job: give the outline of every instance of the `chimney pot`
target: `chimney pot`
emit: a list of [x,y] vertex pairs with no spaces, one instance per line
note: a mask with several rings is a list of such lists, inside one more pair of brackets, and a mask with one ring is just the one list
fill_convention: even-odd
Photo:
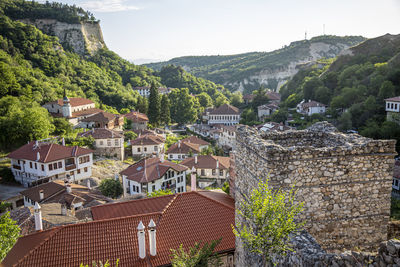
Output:
[[149,236],[149,240],[150,254],[152,256],[156,256],[156,225],[153,220],[154,219],[151,219],[148,226],[149,228],[148,232]]
[[67,214],[67,208],[65,204],[62,204],[61,207],[61,215],[66,216]]
[[41,153],[37,152],[37,157],[36,161],[39,161],[40,159],[40,154]]
[[138,242],[139,256],[142,260],[143,259],[146,257],[145,238],[145,231],[144,233],[145,228],[141,220],[137,227],[138,233]]
[[195,159],[195,164],[198,164],[198,159],[196,154]]
[[196,191],[196,170],[193,165],[191,172],[191,191]]
[[36,202],[34,208],[34,213],[35,225],[35,229],[36,231],[40,231],[43,230],[42,217],[41,213],[41,209],[40,205]]
[[67,183],[66,188],[67,193],[71,193],[72,189],[71,190],[71,186],[72,185],[68,184]]
[[39,192],[39,199],[42,200],[44,199],[44,192],[45,191],[41,190]]
[[87,179],[87,186],[89,190],[91,190],[91,186],[90,179]]

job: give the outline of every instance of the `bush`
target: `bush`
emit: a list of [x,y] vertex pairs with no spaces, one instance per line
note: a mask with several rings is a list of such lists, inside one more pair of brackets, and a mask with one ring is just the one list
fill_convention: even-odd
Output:
[[227,181],[225,182],[224,183],[222,187],[222,190],[227,194],[229,195],[230,191],[229,183]]
[[158,190],[151,193],[147,193],[147,197],[149,198],[153,197],[157,197],[167,195],[172,195],[173,193],[170,189],[167,189],[163,190]]
[[123,191],[123,188],[121,183],[117,180],[110,178],[109,179],[105,179],[100,182],[100,184],[99,188],[102,194],[108,197],[117,198],[122,195]]

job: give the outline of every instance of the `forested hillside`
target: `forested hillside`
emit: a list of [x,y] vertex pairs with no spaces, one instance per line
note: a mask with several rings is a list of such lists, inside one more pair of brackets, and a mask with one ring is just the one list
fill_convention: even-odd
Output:
[[400,35],[392,35],[388,34],[377,38],[370,39],[352,48],[344,55],[340,56],[332,62],[327,62],[316,64],[310,68],[302,70],[291,79],[281,90],[283,103],[281,109],[292,108],[303,99],[311,99],[329,105],[328,118],[337,124],[341,130],[355,129],[363,135],[375,138],[395,138],[400,140],[400,127],[395,123],[385,121],[386,116],[384,99],[400,95]]
[[334,36],[320,36],[307,40],[293,42],[289,45],[277,50],[270,52],[255,52],[242,54],[223,56],[190,56],[175,58],[165,62],[147,64],[145,65],[159,71],[165,65],[173,64],[182,67],[197,76],[205,78],[224,85],[231,90],[240,90],[248,93],[256,89],[263,85],[274,90],[295,74],[298,70],[298,66],[311,61],[315,61],[322,58],[334,58],[346,48],[356,45],[365,40],[365,38],[360,36],[348,36],[344,37]]
[[[54,131],[53,119],[40,106],[46,102],[61,98],[65,88],[69,97],[79,96],[92,99],[102,108],[116,113],[123,108],[131,109],[136,107],[142,98],[131,87],[150,85],[183,88],[188,88],[189,93],[206,95],[222,102],[229,101],[230,93],[222,87],[201,78],[197,78],[179,68],[170,66],[158,73],[144,66],[137,66],[123,59],[113,52],[105,48],[100,50],[95,56],[82,56],[65,49],[54,36],[48,36],[33,26],[25,24],[16,20],[24,17],[37,18],[49,17],[67,22],[72,21],[95,20],[91,14],[76,7],[58,4],[41,4],[34,2],[19,0],[1,0],[0,5],[0,132],[4,133],[0,136],[0,146],[21,144],[28,140],[44,138]],[[219,104],[213,101],[207,105]]]

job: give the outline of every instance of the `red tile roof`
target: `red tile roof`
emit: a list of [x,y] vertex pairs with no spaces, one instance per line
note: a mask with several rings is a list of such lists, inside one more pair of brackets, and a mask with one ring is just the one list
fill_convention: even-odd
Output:
[[132,111],[132,112],[125,114],[124,117],[130,120],[135,123],[140,122],[148,122],[149,120],[146,114],[141,113],[137,111]]
[[140,183],[145,183],[153,181],[159,179],[170,169],[180,172],[187,170],[187,167],[182,165],[171,162],[167,160],[162,161],[157,157],[153,157],[155,158],[150,158],[144,159],[130,166],[126,169],[119,173],[128,177],[126,178]]
[[107,123],[111,121],[112,121],[118,117],[120,116],[118,115],[102,111],[96,114],[81,120],[84,122],[100,122]]
[[[228,195],[222,196],[199,192],[190,192],[175,195],[161,212],[137,214],[132,216],[115,218],[59,227],[29,235],[19,238],[16,244],[3,261],[4,266],[78,266],[82,263],[89,264],[93,261],[107,261],[114,262],[119,258],[119,266],[162,266],[170,264],[171,249],[176,249],[182,244],[186,248],[193,246],[195,242],[209,242],[222,237],[221,243],[215,248],[217,252],[235,251],[235,238],[231,227],[234,223],[234,202]],[[149,252],[147,231],[145,231],[146,249],[146,258],[142,260],[138,257],[138,248],[137,227],[140,221],[147,227],[151,218],[156,222],[157,256],[150,256]],[[164,204],[165,198],[156,198],[156,200],[151,199],[130,201],[124,205],[146,205],[144,202],[161,200]],[[104,206],[117,206],[121,203]]]
[[147,134],[134,139],[136,140],[131,140],[131,144],[132,146],[151,145],[158,145],[164,143],[164,139],[160,136],[151,134]]
[[205,141],[204,140],[199,138],[195,136],[190,136],[186,138],[181,140],[181,142],[186,142],[194,144],[197,144],[201,146],[206,145],[210,145],[210,143]]
[[217,156],[207,155],[200,155],[198,156],[197,157],[197,164],[195,164],[195,157],[192,157],[184,159],[181,163],[181,164],[187,166],[190,170],[193,166],[197,169],[216,169],[217,159],[219,162],[219,169],[229,169],[230,165],[230,158],[228,157]]
[[[84,98],[75,97],[71,97],[70,99],[69,97],[70,105],[73,107],[85,105],[94,104],[94,102],[92,100]],[[57,104],[61,106],[63,106],[63,99],[59,99],[56,101],[54,101],[46,103],[47,104]]]
[[240,114],[239,109],[233,106],[228,104],[225,104],[215,109],[210,112],[211,115],[238,115]]
[[[103,110],[96,108],[92,108],[88,109],[74,112],[73,111],[72,116],[73,118],[86,116],[91,115],[93,115],[103,111]],[[52,114],[54,114],[53,112]]]
[[[93,150],[87,149],[76,146],[70,147],[72,146],[64,146],[56,144],[39,143],[37,148],[35,144],[35,140],[25,145],[12,152],[8,156],[9,158],[18,159],[22,159],[40,162],[45,163],[72,157],[78,157],[84,155],[89,154],[93,152]],[[39,160],[37,160],[37,155],[38,151],[40,156]]]
[[323,104],[316,101],[309,101],[302,104],[303,109],[304,108],[313,107],[323,107],[327,106]]
[[188,154],[191,152],[195,153],[199,153],[201,152],[200,149],[199,144],[196,144],[187,142],[183,142],[181,141],[180,143],[178,142],[174,144],[168,149],[166,153],[169,154]]
[[43,200],[45,200],[56,194],[57,194],[66,190],[66,187],[58,183],[52,182],[47,182],[49,183],[42,184],[38,186],[32,187],[28,189],[21,192],[19,193],[22,195],[36,202],[40,202],[40,198],[39,193],[42,189],[43,190],[44,196]]
[[385,99],[385,101],[400,102],[400,96],[396,96],[398,97],[394,97]]
[[95,139],[99,139],[118,138],[123,138],[123,135],[120,133],[119,132],[104,128],[94,128],[90,130],[80,133],[79,132],[79,136],[85,136],[83,137],[91,136]]

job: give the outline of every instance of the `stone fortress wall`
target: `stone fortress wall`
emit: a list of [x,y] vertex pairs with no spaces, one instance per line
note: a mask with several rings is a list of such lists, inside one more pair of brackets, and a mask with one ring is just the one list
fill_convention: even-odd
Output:
[[[387,228],[390,212],[390,197],[395,149],[395,140],[373,140],[354,134],[349,135],[338,132],[332,125],[326,122],[315,124],[306,130],[262,133],[244,126],[237,130],[237,150],[235,154],[235,189],[236,205],[239,206],[244,194],[248,195],[260,180],[269,177],[270,185],[277,188],[290,188],[294,186],[297,190],[297,200],[304,202],[304,211],[300,218],[306,221],[306,229],[318,242],[325,249],[329,251],[336,251],[346,249],[360,249],[375,250],[381,241],[387,240]],[[251,266],[253,258],[243,250],[242,244],[237,240],[237,263],[241,266]]]

